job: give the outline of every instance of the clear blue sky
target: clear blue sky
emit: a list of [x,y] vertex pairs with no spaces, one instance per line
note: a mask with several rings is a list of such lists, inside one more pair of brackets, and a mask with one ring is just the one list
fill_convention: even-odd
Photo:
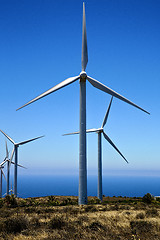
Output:
[[[0,128],[13,138],[17,142],[41,135],[45,135],[45,138],[36,141],[19,147],[19,162],[26,166],[29,170],[20,170],[20,174],[60,174],[78,174],[79,140],[78,136],[61,137],[63,133],[79,130],[79,85],[78,81],[40,100],[17,112],[16,109],[43,92],[69,77],[77,75],[81,72],[82,0],[61,0],[57,1],[49,0],[20,1],[0,0],[0,79],[1,83],[0,106],[1,113]],[[86,2],[86,18],[89,62],[86,71],[89,75],[116,91],[151,113],[150,116],[139,110],[119,100],[114,98],[108,121],[105,127],[105,131],[130,163],[127,165],[117,152],[103,139],[103,174],[160,174],[160,92],[160,0],[105,0],[101,1],[89,0]],[[106,111],[110,100],[110,96],[94,88],[87,82],[87,128],[97,128],[101,126]],[[91,134],[87,136],[88,174],[97,174],[97,134]],[[0,157],[2,161],[5,156],[5,147],[4,136],[0,133]],[[12,150],[12,146],[8,141],[8,147]]]

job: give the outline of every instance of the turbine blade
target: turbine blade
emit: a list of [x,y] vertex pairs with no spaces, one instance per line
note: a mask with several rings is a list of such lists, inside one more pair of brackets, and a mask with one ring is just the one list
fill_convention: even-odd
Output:
[[115,149],[123,158],[127,163],[129,163],[123,155],[118,149],[108,136],[103,132],[104,138],[114,147],[112,148],[116,148]]
[[[89,129],[85,131],[87,132],[85,133],[97,132],[101,129]],[[79,130],[78,132],[76,132],[64,134],[62,136],[70,135],[79,134]]]
[[22,168],[27,169],[27,168],[19,164],[17,164],[18,166]]
[[10,157],[9,156],[9,153],[7,143],[7,141],[5,141],[6,145],[6,158]]
[[101,130],[102,129],[98,129],[92,128],[94,129],[90,129],[86,130],[86,133],[97,132]]
[[43,137],[45,136],[41,136],[34,138],[21,142],[15,144],[19,146],[20,145],[21,145],[25,144],[38,139]]
[[52,93],[53,92],[54,92],[74,82],[80,78],[79,76],[75,76],[77,77],[72,77],[65,80],[53,87],[48,90],[35,98],[30,101],[19,108],[15,110],[18,110],[38,100]]
[[10,161],[12,161],[15,149],[15,147],[14,147],[11,154]]
[[6,158],[5,159],[0,165],[1,168],[6,162],[7,161]]
[[7,181],[4,173],[2,169],[1,170],[3,175],[6,181]]
[[102,125],[102,127],[103,129],[106,123],[108,118],[111,105],[113,99],[113,95],[110,101],[109,107],[108,108],[104,119]]
[[11,156],[9,162],[9,166],[8,171],[9,171],[12,161],[15,149],[15,146],[12,151]]
[[[22,168],[27,169],[27,168],[19,164],[16,165]],[[11,164],[15,164],[12,160]]]
[[22,165],[18,164],[17,165],[22,168],[27,169],[27,168]]
[[81,59],[82,65],[82,71],[85,71],[88,61],[88,57],[87,42],[87,38],[86,29],[86,25],[85,10],[85,5],[83,1],[83,19],[82,34],[82,55]]
[[79,134],[79,132],[75,132],[71,133],[64,134],[61,136],[72,135]]
[[147,113],[147,114],[151,114],[150,113],[140,107],[132,102],[121,95],[117,93],[108,87],[104,85],[96,80],[88,76],[87,77],[88,81],[95,87],[117,98],[118,98],[123,101],[131,105],[132,105],[137,108]]
[[0,129],[0,131],[9,139],[7,140],[11,141],[14,145],[15,143],[11,137],[10,137]]

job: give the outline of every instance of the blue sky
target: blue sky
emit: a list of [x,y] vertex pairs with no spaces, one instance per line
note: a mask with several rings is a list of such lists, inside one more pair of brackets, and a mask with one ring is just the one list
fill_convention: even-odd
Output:
[[[69,77],[78,75],[81,71],[82,5],[83,1],[63,0],[57,1],[45,0],[8,1],[0,0],[0,31],[1,35],[0,42],[1,49],[0,60],[0,74],[1,84],[0,105],[1,113],[0,128],[13,138],[17,142],[41,135],[46,135],[44,138],[20,147],[19,152],[19,162],[29,169],[19,171],[20,174],[78,174],[78,164],[79,140],[78,136],[61,137],[63,133],[79,130],[79,85],[78,81],[40,100],[17,112],[16,109],[43,92]],[[160,152],[159,143],[160,129],[159,125],[160,119],[160,103],[159,99],[160,79],[160,33],[159,29],[160,23],[160,2],[156,0],[120,0],[107,0],[103,1],[87,0],[86,5],[86,18],[89,61],[86,70],[87,74],[96,79],[124,96],[151,113],[150,116],[139,110],[119,100],[114,98],[108,121],[105,127],[105,131],[130,163],[125,163],[118,153],[103,139],[103,173],[112,175],[125,174],[141,175],[154,174],[159,175],[160,165]],[[87,82],[87,128],[100,128],[110,100],[110,96],[94,88]],[[87,138],[88,174],[97,174],[97,134],[89,134]],[[5,156],[5,147],[4,136],[0,134],[0,157],[2,161]],[[8,142],[9,150],[13,146]]]

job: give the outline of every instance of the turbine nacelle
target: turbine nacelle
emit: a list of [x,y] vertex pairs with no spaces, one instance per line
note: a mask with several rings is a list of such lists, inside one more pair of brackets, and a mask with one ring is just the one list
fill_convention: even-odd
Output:
[[86,81],[87,75],[85,71],[81,71],[80,76],[80,81]]
[[97,129],[96,133],[97,131],[97,133],[101,132],[102,133],[103,132],[103,128],[98,128],[100,129]]

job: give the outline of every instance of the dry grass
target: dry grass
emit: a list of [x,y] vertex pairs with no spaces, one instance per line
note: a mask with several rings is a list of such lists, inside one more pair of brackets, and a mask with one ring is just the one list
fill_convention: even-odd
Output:
[[153,200],[151,204],[143,203],[141,198],[105,197],[103,203],[100,204],[96,197],[89,197],[89,204],[86,206],[78,206],[78,201],[77,197],[50,196],[51,197],[36,198],[20,199],[12,200],[11,203],[9,199],[1,201],[0,216],[0,240],[34,240],[55,240],[62,239],[60,240],[73,239],[77,240],[79,239],[124,240],[160,240],[160,203]]

